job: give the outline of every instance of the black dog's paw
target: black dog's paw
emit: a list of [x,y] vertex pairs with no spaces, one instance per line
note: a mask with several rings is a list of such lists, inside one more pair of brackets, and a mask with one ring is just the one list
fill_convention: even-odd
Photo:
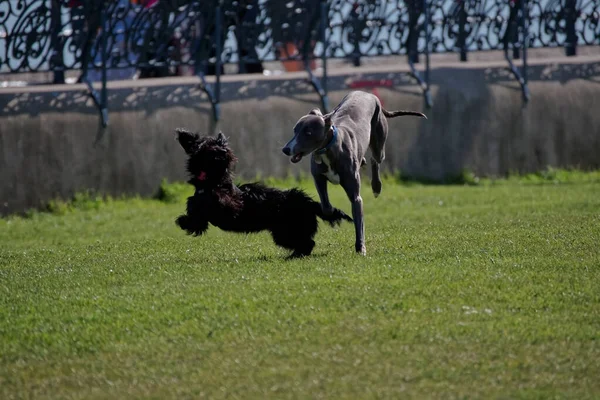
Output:
[[330,226],[333,227],[337,227],[341,225],[341,220],[337,219],[338,220],[331,220],[327,221]]
[[315,246],[315,244],[314,240],[308,240],[301,243],[299,243],[292,253],[286,258],[289,260],[291,259],[302,258],[310,256]]
[[181,215],[175,221],[178,226],[188,234],[196,236],[200,236],[207,230],[208,226],[208,222],[204,221],[198,221],[194,219],[188,215]]
[[334,208],[330,215],[325,219],[329,224],[333,227],[341,225],[342,221],[354,222],[353,221],[353,219],[344,212],[343,211],[336,208]]
[[187,215],[180,215],[176,220],[176,224],[189,235],[195,235],[195,236],[199,235],[194,226],[192,219]]
[[189,216],[185,215],[182,215],[178,217],[175,222],[182,230],[190,231],[190,229],[191,225]]
[[338,212],[340,217],[340,223],[341,221],[341,220],[345,220],[349,222],[353,222],[353,221],[352,217],[351,217],[344,212],[338,209],[337,212]]

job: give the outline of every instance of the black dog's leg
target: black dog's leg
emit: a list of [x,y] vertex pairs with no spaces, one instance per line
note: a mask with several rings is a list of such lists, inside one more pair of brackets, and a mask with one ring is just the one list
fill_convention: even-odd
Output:
[[272,231],[271,232],[275,244],[288,250],[295,250],[295,246],[293,240],[285,230],[281,230],[277,229]]
[[290,256],[290,258],[299,258],[303,257],[308,256],[311,254],[315,244],[314,240],[310,239],[306,241],[301,243],[296,244],[296,248],[294,251]]
[[276,229],[271,232],[275,244],[289,250],[293,251],[289,258],[295,258],[307,256],[311,254],[315,244],[310,235],[306,236],[304,234],[300,235],[296,232],[291,231],[285,227],[281,229]]
[[188,197],[187,201],[186,214],[179,216],[176,220],[176,224],[183,230],[190,234],[197,236],[203,235],[208,228],[209,224],[203,213],[200,212],[201,208],[201,204],[199,199],[196,195]]
[[181,229],[185,231],[189,234],[192,234],[196,236],[199,236],[205,233],[209,226],[208,221],[193,218],[188,215],[181,215],[176,219],[176,223]]

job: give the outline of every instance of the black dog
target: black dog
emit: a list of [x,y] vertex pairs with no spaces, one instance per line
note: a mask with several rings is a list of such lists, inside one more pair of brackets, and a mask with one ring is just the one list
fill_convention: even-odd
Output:
[[350,217],[341,210],[335,208],[329,216],[323,213],[320,203],[313,200],[300,189],[282,190],[266,187],[258,183],[245,184],[238,187],[232,181],[232,167],[237,159],[229,147],[223,134],[219,133],[217,138],[200,136],[181,129],[177,129],[178,140],[189,157],[187,164],[187,171],[191,176],[188,182],[196,188],[195,194],[187,199],[187,213],[178,217],[176,223],[182,229],[193,235],[201,235],[207,230],[209,223],[226,231],[243,232],[247,233],[267,230],[271,232],[274,241],[277,245],[293,251],[291,257],[300,257],[310,255],[315,244],[313,239],[318,227],[317,216],[334,226],[343,220],[352,221]]

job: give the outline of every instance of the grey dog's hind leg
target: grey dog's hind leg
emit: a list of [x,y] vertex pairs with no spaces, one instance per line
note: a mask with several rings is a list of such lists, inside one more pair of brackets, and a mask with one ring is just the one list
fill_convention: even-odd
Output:
[[372,121],[371,130],[371,134],[369,146],[371,150],[371,163],[372,175],[371,186],[375,197],[378,197],[381,192],[382,186],[380,175],[380,165],[385,158],[385,143],[387,138],[388,124],[384,116],[380,112],[379,116]]
[[380,176],[380,165],[375,159],[371,158],[371,163],[372,175],[371,186],[373,193],[376,198],[380,195],[382,187],[382,184]]

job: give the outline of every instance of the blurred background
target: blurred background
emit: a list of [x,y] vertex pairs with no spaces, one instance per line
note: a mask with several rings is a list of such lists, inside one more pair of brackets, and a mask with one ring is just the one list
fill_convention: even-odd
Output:
[[279,149],[290,138],[295,121],[315,106],[330,111],[350,89],[375,93],[387,109],[414,109],[427,113],[429,120],[399,119],[392,121],[384,169],[422,180],[448,183],[468,170],[479,176],[498,176],[513,172],[529,172],[551,167],[599,168],[600,96],[600,0],[271,0],[106,0],[0,0],[0,213],[20,211],[56,197],[68,197],[79,190],[90,189],[112,194],[153,194],[162,179],[184,180],[183,153],[173,138],[173,129],[181,126],[207,134],[222,130],[230,139],[239,160],[237,172],[243,178],[308,174],[308,160],[293,168]]

